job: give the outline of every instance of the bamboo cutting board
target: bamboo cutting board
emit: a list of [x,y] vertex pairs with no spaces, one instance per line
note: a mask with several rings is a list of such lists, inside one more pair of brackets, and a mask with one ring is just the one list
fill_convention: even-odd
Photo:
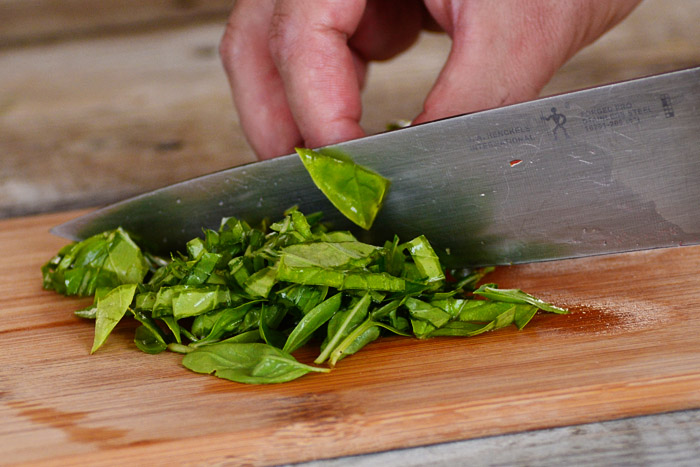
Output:
[[[120,325],[99,352],[89,357],[94,323],[75,318],[71,313],[91,300],[66,298],[41,289],[40,266],[66,242],[47,233],[51,226],[75,216],[77,212],[0,221],[0,330],[2,346],[0,370],[0,458],[4,464],[28,462],[66,465],[137,464],[276,464],[409,447],[489,435],[700,407],[700,247],[687,247],[501,268],[487,278],[503,287],[518,287],[572,310],[570,315],[537,315],[525,330],[507,329],[472,338],[419,340],[385,337],[340,364],[329,374],[313,374],[283,385],[245,386],[190,372],[180,366],[180,356],[173,354],[147,355],[137,351],[132,342],[134,325]],[[304,362],[313,357],[303,351],[296,355]]]

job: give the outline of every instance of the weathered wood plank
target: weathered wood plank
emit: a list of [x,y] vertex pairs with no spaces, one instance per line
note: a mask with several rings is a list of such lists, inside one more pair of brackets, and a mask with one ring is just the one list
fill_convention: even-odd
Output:
[[[0,51],[0,217],[103,204],[190,177],[255,160],[240,129],[216,50],[224,25],[224,18],[212,23],[162,30],[7,49]],[[647,0],[624,23],[571,60],[554,78],[543,94],[550,94],[700,64],[700,32],[695,21],[700,17],[700,1],[674,0],[672,9],[664,0]],[[363,126],[371,133],[381,131],[389,120],[415,117],[449,50],[449,40],[443,36],[426,34],[413,50],[399,58],[372,67],[364,96]]]
[[126,33],[148,28],[156,28],[225,18],[234,0],[28,0],[0,0],[0,44],[0,48],[53,41],[100,36],[112,33]]
[[558,467],[564,465],[589,466],[617,465],[656,466],[696,466],[700,456],[700,409],[649,416],[498,436],[396,451],[295,464],[298,467],[371,467],[379,465],[386,467],[418,466],[447,467],[458,465],[481,466],[525,465],[536,465],[540,467]]

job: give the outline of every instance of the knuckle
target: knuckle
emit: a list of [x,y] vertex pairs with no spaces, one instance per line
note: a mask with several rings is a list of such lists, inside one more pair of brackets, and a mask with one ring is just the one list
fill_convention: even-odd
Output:
[[246,49],[244,34],[241,33],[241,29],[237,24],[237,19],[232,17],[231,17],[227,23],[224,33],[219,43],[218,52],[221,60],[226,70],[230,72],[234,63],[236,63],[241,55]]
[[284,62],[293,53],[296,48],[296,31],[291,23],[289,14],[278,9],[273,13],[268,32],[268,43],[270,54],[276,62]]

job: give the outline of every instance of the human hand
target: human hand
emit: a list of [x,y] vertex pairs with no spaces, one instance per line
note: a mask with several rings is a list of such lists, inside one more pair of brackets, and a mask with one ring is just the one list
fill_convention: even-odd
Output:
[[624,18],[641,0],[498,0],[365,0],[237,0],[231,14],[220,50],[244,133],[259,158],[264,159],[292,152],[294,146],[318,147],[363,136],[359,122],[361,114],[361,91],[370,61],[389,59],[410,47],[423,29],[444,30],[453,41],[448,59],[424,102],[424,109],[413,121],[417,123],[519,102],[535,98],[559,67],[579,50],[593,41]]

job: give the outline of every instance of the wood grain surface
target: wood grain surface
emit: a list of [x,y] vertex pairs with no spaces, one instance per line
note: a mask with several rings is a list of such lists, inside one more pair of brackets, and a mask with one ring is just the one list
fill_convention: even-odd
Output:
[[[700,247],[684,247],[501,268],[487,278],[505,287],[517,286],[573,310],[568,316],[538,315],[525,330],[507,329],[468,339],[434,339],[425,341],[384,337],[353,357],[343,361],[329,374],[307,376],[291,383],[267,386],[245,386],[186,371],[175,354],[146,355],[135,349],[132,341],[134,325],[120,325],[102,350],[89,357],[93,324],[74,317],[71,312],[90,300],[66,298],[41,289],[40,266],[66,242],[49,234],[48,228],[79,213],[65,213],[0,221],[0,328],[3,350],[0,365],[0,456],[4,463],[34,463],[64,465],[99,465],[120,463],[237,464],[267,465],[387,450],[483,436],[700,407]],[[306,362],[312,354],[302,349],[297,357]]]

